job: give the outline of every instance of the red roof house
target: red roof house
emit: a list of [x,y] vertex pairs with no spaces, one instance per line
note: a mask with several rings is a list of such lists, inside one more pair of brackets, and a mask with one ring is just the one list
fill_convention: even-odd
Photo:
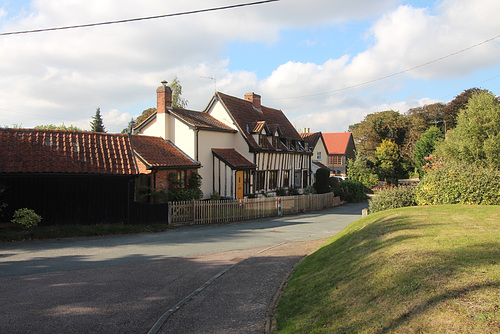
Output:
[[322,135],[326,145],[328,152],[328,166],[332,171],[333,175],[343,176],[347,176],[347,170],[346,166],[347,162],[347,159],[355,159],[355,146],[353,138],[352,133],[348,132],[342,133],[323,133]]

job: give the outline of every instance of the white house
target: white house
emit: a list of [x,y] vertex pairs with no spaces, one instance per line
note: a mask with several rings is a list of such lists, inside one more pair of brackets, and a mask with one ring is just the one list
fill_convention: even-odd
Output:
[[296,188],[301,189],[309,185],[312,153],[307,144],[290,123],[282,111],[262,106],[260,96],[253,93],[246,94],[244,100],[218,92],[215,93],[205,110],[201,112],[172,107],[172,91],[163,81],[161,86],[157,90],[157,112],[133,129],[135,133],[162,137],[171,141],[184,152],[203,165],[198,173],[202,176],[202,189],[205,198],[216,192],[223,196],[239,198],[263,192],[271,193],[280,188]]
[[309,144],[309,147],[312,151],[312,161],[311,170],[313,183],[315,180],[316,171],[321,168],[328,168],[327,164],[328,162],[328,151],[321,132],[315,132],[311,133],[308,128],[304,128],[302,133],[300,133],[301,137]]

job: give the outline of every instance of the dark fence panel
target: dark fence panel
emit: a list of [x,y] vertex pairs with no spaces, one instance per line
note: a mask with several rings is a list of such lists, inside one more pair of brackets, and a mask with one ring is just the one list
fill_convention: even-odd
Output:
[[131,189],[133,185],[133,181],[130,176],[107,176],[67,175],[23,176],[14,176],[0,177],[0,182],[6,189],[0,201],[8,204],[3,220],[9,220],[15,210],[24,207],[35,210],[43,219],[40,225],[69,224],[127,223],[130,212]]
[[164,223],[168,223],[168,213],[169,215],[168,203],[160,203],[156,204],[144,203],[132,202],[130,209],[130,219],[133,224],[141,224]]

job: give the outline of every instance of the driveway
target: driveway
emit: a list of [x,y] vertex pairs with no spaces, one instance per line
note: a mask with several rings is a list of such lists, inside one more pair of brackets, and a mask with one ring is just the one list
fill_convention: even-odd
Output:
[[2,317],[0,332],[5,333],[205,333],[263,333],[270,304],[283,281],[298,261],[324,243],[324,239],[337,233],[351,222],[359,218],[366,203],[346,205],[323,211],[301,215],[222,225],[188,227],[152,234],[11,243],[0,243],[0,310]]

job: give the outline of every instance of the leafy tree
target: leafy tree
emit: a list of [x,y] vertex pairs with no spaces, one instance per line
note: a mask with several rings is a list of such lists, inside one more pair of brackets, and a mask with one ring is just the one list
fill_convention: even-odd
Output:
[[474,95],[483,91],[487,92],[487,90],[483,90],[478,88],[470,88],[458,95],[443,108],[443,121],[446,121],[446,125],[447,129],[453,129],[456,125],[458,116],[461,110],[465,108],[470,98]]
[[449,134],[448,138],[439,145],[437,150],[438,154],[447,159],[464,161],[473,164],[481,164],[499,169],[500,163],[500,102],[493,94],[487,91],[481,91],[470,98],[465,108],[460,111],[457,121],[457,126]]
[[170,85],[169,85],[172,91],[172,106],[176,108],[186,108],[188,104],[187,100],[181,97],[182,93],[182,86],[179,81],[177,77],[178,76],[175,76]]
[[90,131],[94,132],[98,132],[105,133],[106,131],[103,122],[100,112],[100,108],[98,108],[97,107],[95,116],[93,118],[92,122],[90,123],[90,127],[91,127]]
[[424,158],[430,156],[435,150],[437,143],[444,138],[443,132],[437,127],[434,126],[429,128],[415,144],[415,148],[413,152],[414,159],[416,167],[420,176],[422,177],[424,173],[423,168],[422,168],[425,164]]
[[381,144],[376,150],[376,159],[377,173],[380,179],[385,180],[391,184],[397,184],[398,178],[402,177],[402,161],[399,150],[398,146],[393,142],[389,140],[384,140]]
[[362,157],[361,155],[357,154],[356,159],[349,159],[347,163],[347,174],[349,179],[358,181],[362,183],[368,190],[376,186],[378,182],[378,177],[374,169],[374,164],[367,159]]
[[85,131],[85,130],[72,125],[68,126],[64,126],[66,125],[63,123],[60,125],[49,124],[47,125],[40,125],[33,127],[36,129],[55,130],[59,130],[78,131]]
[[402,156],[410,159],[415,164],[413,153],[415,149],[415,144],[421,137],[425,131],[431,127],[436,126],[442,129],[443,134],[445,131],[444,115],[443,111],[446,105],[442,103],[436,103],[409,109],[405,115],[409,123],[409,128],[406,137],[404,146],[401,148],[402,152]]
[[369,159],[373,162],[375,161],[375,155],[377,147],[385,140],[389,140],[396,144],[399,147],[403,146],[409,126],[408,121],[405,117],[398,112],[393,110],[378,112],[379,113],[368,114],[362,122],[350,126],[349,131],[353,133],[357,151],[363,156]]

